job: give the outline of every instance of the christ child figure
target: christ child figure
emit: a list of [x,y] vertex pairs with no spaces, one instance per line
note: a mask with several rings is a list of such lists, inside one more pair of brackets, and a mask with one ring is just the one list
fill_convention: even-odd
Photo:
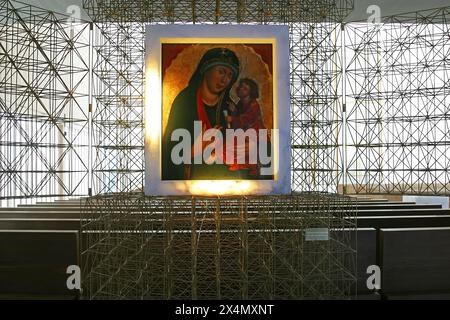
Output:
[[[243,78],[239,81],[239,85],[236,89],[236,93],[239,99],[237,106],[230,102],[229,107],[230,114],[227,118],[227,121],[233,129],[243,129],[244,131],[248,129],[254,129],[256,132],[256,136],[258,137],[260,129],[265,129],[262,117],[262,114],[260,106],[257,100],[259,97],[259,91],[258,84],[253,79],[247,78]],[[258,163],[250,164],[248,160],[249,141],[247,141],[245,146],[246,154],[246,164],[237,164],[237,160],[229,168],[229,170],[249,170],[249,176],[259,176],[259,167]]]

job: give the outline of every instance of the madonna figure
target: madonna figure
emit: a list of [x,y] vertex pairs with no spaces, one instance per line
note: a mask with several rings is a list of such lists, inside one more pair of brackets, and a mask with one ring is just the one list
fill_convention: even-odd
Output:
[[179,93],[172,104],[167,125],[162,141],[162,180],[191,180],[224,179],[240,179],[239,171],[231,171],[227,165],[215,163],[211,164],[194,164],[192,160],[190,164],[173,164],[171,157],[171,149],[179,142],[171,140],[172,132],[179,128],[187,129],[191,137],[191,144],[194,145],[194,121],[202,121],[203,130],[214,128],[221,130],[224,135],[227,124],[224,112],[232,102],[230,98],[230,89],[236,81],[239,75],[239,61],[235,53],[228,49],[219,47],[208,50],[201,59],[186,88]]

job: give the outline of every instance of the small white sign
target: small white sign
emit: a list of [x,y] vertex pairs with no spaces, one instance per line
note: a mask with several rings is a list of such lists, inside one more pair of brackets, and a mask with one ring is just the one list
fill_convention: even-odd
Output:
[[329,229],[327,228],[307,228],[309,229],[305,229],[305,241],[328,241],[329,239]]

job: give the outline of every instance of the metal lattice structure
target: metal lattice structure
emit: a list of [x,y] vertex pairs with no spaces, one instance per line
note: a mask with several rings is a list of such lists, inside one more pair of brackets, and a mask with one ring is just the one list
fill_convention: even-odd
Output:
[[450,156],[449,117],[450,95],[450,68],[449,59],[450,47],[449,26],[450,7],[384,18],[379,24],[350,24],[346,26],[346,44],[347,112],[346,116],[348,143],[344,149],[348,157],[346,175],[349,192],[353,193],[440,194],[450,194],[449,162]]
[[292,140],[291,144],[292,152],[292,190],[337,192],[337,185],[343,171],[342,144],[342,94],[341,90],[342,74],[340,43],[336,41],[341,33],[341,25],[333,22],[323,22],[319,24],[291,24],[291,112]]
[[88,187],[88,156],[89,152],[88,133],[88,98],[89,66],[86,57],[89,52],[89,23],[71,21],[68,16],[61,15],[14,1],[2,0],[0,4],[0,203],[11,205],[18,199],[45,197],[85,195]]
[[353,8],[353,0],[311,0],[299,1],[277,0],[219,0],[215,1],[187,0],[176,1],[172,0],[157,1],[153,0],[144,0],[131,2],[123,0],[83,0],[83,6],[95,22],[110,22],[175,23],[286,23],[335,21],[340,22]]
[[[135,1],[131,4],[124,1],[85,1],[84,5],[95,21],[91,31],[90,24],[18,2],[3,0],[0,13],[1,42],[0,55],[1,92],[0,147],[1,174],[0,199],[11,201],[40,197],[86,195],[91,186],[95,193],[142,190],[144,169],[143,144],[144,23],[284,23],[290,26],[292,144],[292,190],[358,193],[410,193],[448,194],[448,86],[448,7],[385,18],[379,24],[363,23],[339,23],[352,7],[352,1]],[[95,160],[90,165],[90,136],[95,150]],[[93,127],[88,127],[91,110]]]
[[144,105],[143,101],[144,87],[144,25],[137,23],[97,23],[94,28],[95,38],[93,45],[96,56],[93,70],[95,82],[93,112],[93,137],[96,154],[93,164],[93,190],[95,194],[120,191],[122,192],[142,190],[144,181],[143,175],[144,167]]
[[[89,198],[83,210],[82,230],[83,294],[88,299],[304,299],[345,299],[355,294],[356,280],[356,236],[355,201],[343,196],[320,194],[301,194],[288,196],[234,197],[146,197],[142,194],[123,193]],[[321,232],[325,232],[325,238],[315,238]]]
[[336,192],[343,166],[339,148],[342,122],[340,87],[342,68],[340,57],[340,44],[336,40],[340,31],[339,23],[353,7],[353,1],[329,1],[324,0],[298,1],[135,1],[131,4],[126,1],[84,1],[84,7],[96,23],[96,51],[98,55],[94,71],[98,75],[95,110],[93,119],[98,139],[95,143],[97,155],[94,165],[94,193],[135,191],[142,189],[144,168],[143,153],[143,107],[144,23],[279,23],[288,24],[290,28],[291,60],[292,160],[292,186],[294,190]]
[[[352,1],[136,1],[132,3],[121,1],[85,1],[84,6],[95,22],[97,62],[93,71],[98,77],[95,96],[96,102],[93,121],[99,137],[96,143],[98,167],[94,168],[100,192],[128,192],[94,197],[88,200],[83,215],[84,297],[91,299],[111,298],[160,299],[258,299],[345,298],[354,292],[355,279],[354,208],[350,199],[329,195],[300,195],[285,197],[229,197],[225,198],[179,197],[146,197],[139,193],[128,193],[142,187],[143,175],[143,141],[142,129],[143,107],[144,23],[284,23],[290,26],[291,52],[291,81],[293,140],[294,187],[304,190],[336,191],[336,176],[341,168],[338,150],[340,131],[339,76],[341,72],[337,37],[342,19],[352,7]],[[307,241],[307,230],[325,230],[330,233],[327,241]]]
[[[145,23],[197,23],[287,24],[290,31],[292,160],[293,190],[336,192],[342,186],[345,193],[449,194],[449,64],[450,42],[448,21],[450,10],[446,8],[385,18],[379,24],[341,23],[354,4],[351,0],[267,1],[170,1],[84,0],[84,6],[95,23],[74,21],[68,17],[10,0],[0,0],[0,200],[63,196],[86,195],[92,186],[96,196],[89,199],[83,212],[82,231],[84,297],[92,299],[110,298],[165,299],[268,299],[347,298],[355,291],[355,205],[349,198],[327,194],[295,194],[291,196],[241,197],[146,197],[139,193],[143,186],[144,158],[143,153],[144,27]],[[90,163],[90,151],[96,150],[94,162]]]

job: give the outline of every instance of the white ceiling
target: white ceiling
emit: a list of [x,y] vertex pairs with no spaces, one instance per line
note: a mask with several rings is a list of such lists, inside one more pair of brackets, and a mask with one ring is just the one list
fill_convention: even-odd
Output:
[[[354,11],[348,16],[347,21],[360,21],[365,20],[372,14],[366,12],[368,7],[371,5],[378,5],[380,8],[382,16],[387,16],[402,13],[428,9],[441,7],[450,6],[450,0],[355,0]],[[76,5],[82,8],[82,0],[22,0],[23,2],[35,5],[50,10],[61,13],[66,13],[70,5]],[[88,19],[88,17],[85,12],[81,9],[81,18]]]
[[450,6],[450,0],[354,0],[354,9],[352,13],[347,17],[346,21],[360,21],[367,20],[372,13],[367,13],[368,6],[375,5],[380,6],[381,16],[389,16],[397,14],[410,12],[443,7]]

